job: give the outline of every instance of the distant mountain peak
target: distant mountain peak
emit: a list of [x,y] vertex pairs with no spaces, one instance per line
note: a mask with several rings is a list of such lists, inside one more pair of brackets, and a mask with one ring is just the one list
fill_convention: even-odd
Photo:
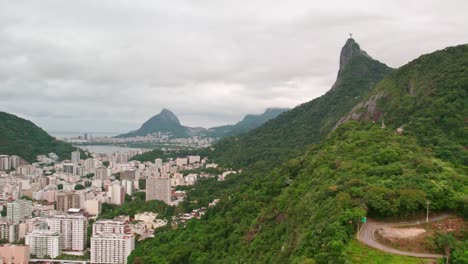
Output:
[[348,63],[353,57],[360,55],[367,57],[371,59],[372,59],[365,51],[361,50],[361,49],[358,43],[352,38],[348,38],[340,53],[340,68],[338,76],[342,71],[342,70]]
[[344,75],[355,75],[353,76],[366,75],[373,68],[377,65],[383,66],[389,70],[392,69],[387,66],[369,56],[365,51],[361,49],[358,43],[352,38],[348,38],[345,44],[342,48],[340,54],[338,75],[336,80],[330,91],[333,91],[337,89],[342,86]]
[[181,124],[179,119],[178,118],[173,112],[166,108],[163,108],[159,114],[152,117],[150,120],[159,119],[166,119],[166,120],[174,122],[179,124],[179,125]]
[[182,126],[180,121],[174,113],[167,108],[163,108],[160,113],[152,117],[142,124],[140,128],[134,131],[124,134],[117,136],[118,137],[126,137],[143,136],[154,133],[159,132],[169,132],[178,137],[187,137],[188,133],[186,128]]
[[160,113],[161,114],[173,114],[174,116],[174,113],[168,109],[167,108],[163,108]]

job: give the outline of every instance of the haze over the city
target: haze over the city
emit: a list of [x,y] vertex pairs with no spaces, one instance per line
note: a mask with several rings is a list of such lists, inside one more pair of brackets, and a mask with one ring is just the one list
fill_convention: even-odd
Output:
[[31,120],[48,131],[116,131],[123,132],[138,128],[141,123],[165,107],[174,111],[185,125],[206,127],[238,122],[245,114],[262,112],[269,107],[292,107],[324,94],[334,82],[338,66],[339,52],[350,33],[369,54],[392,67],[398,67],[420,55],[449,46],[468,42],[468,3],[464,1],[393,1],[380,4],[376,1],[360,1],[359,4],[336,1],[317,2],[303,1],[272,2],[255,0],[245,4],[234,1],[83,1],[76,2],[50,1],[1,1],[0,16],[0,103],[3,110]]

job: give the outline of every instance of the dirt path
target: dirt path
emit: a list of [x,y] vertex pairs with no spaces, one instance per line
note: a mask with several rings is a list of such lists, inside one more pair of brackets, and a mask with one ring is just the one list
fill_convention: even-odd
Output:
[[[374,236],[377,229],[381,228],[386,227],[407,226],[416,225],[420,223],[425,223],[425,221],[419,221],[396,223],[378,222],[368,218],[368,222],[363,226],[358,235],[358,240],[367,245],[376,249],[393,254],[423,258],[443,258],[443,255],[437,254],[416,253],[412,252],[408,252],[399,250],[385,246],[377,242]],[[450,214],[444,214],[429,218],[429,222],[434,222],[450,217]]]

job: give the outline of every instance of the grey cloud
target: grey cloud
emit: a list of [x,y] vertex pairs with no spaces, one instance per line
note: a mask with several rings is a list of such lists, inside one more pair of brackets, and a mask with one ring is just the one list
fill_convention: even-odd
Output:
[[236,122],[249,113],[259,113],[269,106],[292,107],[321,95],[331,87],[336,76],[339,52],[349,32],[355,33],[355,38],[370,55],[391,66],[397,67],[422,54],[438,49],[468,42],[468,19],[464,12],[468,6],[465,1],[452,1],[450,5],[439,1],[362,1],[358,2],[328,1],[324,3],[309,1],[278,1],[256,0],[241,5],[238,1],[90,1],[0,1],[0,109],[28,117],[48,130],[58,130],[65,126],[68,131],[124,131],[135,129],[139,124],[165,107],[174,111],[186,125],[206,127]]

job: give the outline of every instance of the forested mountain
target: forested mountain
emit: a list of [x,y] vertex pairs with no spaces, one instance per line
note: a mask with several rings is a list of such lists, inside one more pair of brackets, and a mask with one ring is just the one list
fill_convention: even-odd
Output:
[[419,57],[388,76],[376,86],[363,102],[354,107],[350,114],[346,115],[339,123],[349,120],[362,120],[378,122],[395,129],[401,127],[405,134],[417,135],[419,143],[434,150],[437,157],[450,160],[458,164],[468,165],[468,107],[468,45],[455,46]]
[[247,115],[239,122],[233,125],[228,125],[210,128],[209,130],[201,127],[192,128],[192,127],[183,126],[175,114],[168,109],[164,109],[158,114],[148,120],[137,130],[124,134],[115,137],[122,138],[140,136],[146,136],[144,135],[160,132],[171,133],[176,137],[188,137],[201,135],[210,137],[219,138],[237,135],[245,133],[255,128],[276,117],[289,109],[279,108],[268,108],[263,114],[257,115]]
[[243,134],[251,130],[260,126],[266,122],[276,117],[282,113],[290,110],[286,108],[267,108],[264,113],[257,115],[250,114],[245,116],[242,120],[237,123],[233,125],[228,125],[210,128],[206,133],[208,136],[216,138],[221,138],[225,137],[238,135]]
[[155,238],[141,243],[128,259],[135,263],[346,263],[346,257],[344,251],[356,229],[356,223],[363,216],[406,216],[423,211],[426,199],[434,201],[433,210],[447,209],[462,210],[466,199],[464,188],[468,183],[466,172],[434,157],[432,152],[419,146],[415,138],[407,135],[399,136],[389,129],[381,129],[377,124],[346,123],[336,131],[322,144],[312,147],[303,155],[268,173],[250,171],[218,184],[218,193],[213,196],[221,198],[221,202],[201,220],[190,221],[185,228],[158,233]]
[[[202,219],[189,221],[186,226],[157,233],[155,238],[143,241],[128,258],[134,263],[347,263],[346,248],[356,231],[356,224],[362,216],[405,218],[416,213],[424,213],[426,200],[430,200],[432,209],[467,215],[468,187],[468,170],[466,163],[467,117],[466,113],[467,61],[468,50],[466,45],[450,48],[423,56],[392,72],[384,65],[372,60],[360,50],[354,40],[348,40],[342,52],[339,77],[332,90],[322,97],[285,113],[236,140],[225,140],[214,146],[222,163],[242,167],[243,173],[232,176],[223,182],[200,181],[188,194],[187,199],[178,210],[203,206],[214,197],[222,199],[217,206],[210,209]],[[382,70],[379,83],[362,91],[353,91],[359,94],[358,100],[342,88],[364,87],[348,85],[362,82],[371,86],[369,71],[375,68]],[[464,248],[458,247],[452,256],[463,256]],[[335,115],[330,109],[341,110],[341,116]],[[400,134],[395,129],[401,126],[405,128]],[[463,263],[452,257],[452,263]],[[299,152],[295,157],[283,162],[287,158]],[[346,110],[340,106],[349,105]]]
[[75,149],[72,145],[58,140],[53,137],[30,121],[26,120],[5,112],[0,112],[0,154],[17,155],[29,162],[34,162],[37,155],[47,154],[53,152],[57,154],[61,160],[70,158],[71,152]]
[[233,166],[243,166],[262,161],[267,161],[271,164],[299,154],[306,146],[317,142],[330,132],[337,122],[368,94],[368,93],[391,69],[385,65],[371,58],[366,52],[361,49],[354,39],[350,38],[343,47],[340,56],[340,66],[337,79],[331,90],[322,96],[292,109],[245,135],[234,138],[229,138],[222,140],[215,146],[216,150],[214,154],[219,160]]
[[175,114],[169,110],[164,108],[160,113],[152,117],[148,120],[142,124],[140,128],[134,131],[116,136],[117,138],[121,138],[141,136],[147,136],[145,135],[159,132],[170,133],[177,137],[190,137],[190,129],[186,127],[182,126],[179,120]]

